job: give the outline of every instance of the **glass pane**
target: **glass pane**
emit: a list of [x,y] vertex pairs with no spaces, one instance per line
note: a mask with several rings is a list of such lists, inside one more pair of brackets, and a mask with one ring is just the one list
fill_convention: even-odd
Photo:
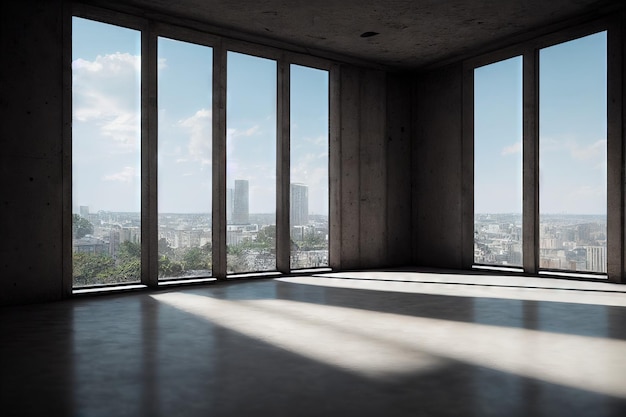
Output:
[[212,48],[165,38],[158,38],[158,107],[159,115],[158,130],[158,175],[159,279],[168,278],[211,276],[211,253],[212,156]]
[[291,115],[291,176],[290,199],[291,249],[291,269],[328,266],[328,238],[329,234],[328,219],[329,196],[328,181],[328,156],[329,91],[327,71],[295,65],[291,65],[290,97]]
[[227,81],[227,273],[266,271],[276,269],[276,252],[275,248],[276,216],[276,61],[228,51]]
[[134,30],[74,17],[72,43],[72,108],[73,248],[73,279],[75,287],[89,285],[140,281],[140,198],[140,152],[141,136],[140,115],[141,79],[140,32]]
[[475,69],[474,74],[474,205],[475,214],[474,233],[474,262],[478,264],[509,266],[522,266],[522,260],[522,101],[522,56],[509,59]]
[[606,176],[607,78],[606,31],[540,50],[540,268],[576,271],[606,272]]

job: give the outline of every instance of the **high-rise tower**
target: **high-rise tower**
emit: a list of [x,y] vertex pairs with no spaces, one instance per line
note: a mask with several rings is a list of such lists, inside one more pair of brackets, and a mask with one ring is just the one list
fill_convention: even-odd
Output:
[[308,224],[308,186],[304,184],[292,183],[290,187],[290,220],[291,226],[299,226]]
[[235,224],[249,224],[249,187],[248,180],[235,180],[235,183],[233,200],[232,223]]

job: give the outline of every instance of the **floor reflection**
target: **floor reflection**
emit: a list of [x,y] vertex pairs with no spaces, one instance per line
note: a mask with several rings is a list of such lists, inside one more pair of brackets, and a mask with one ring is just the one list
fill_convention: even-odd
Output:
[[[0,415],[135,416],[243,416],[247,415],[302,416],[336,415],[347,416],[626,416],[626,351],[624,294],[617,292],[593,304],[593,291],[565,289],[568,301],[554,301],[556,289],[507,288],[503,297],[498,297],[498,290],[477,288],[485,282],[468,283],[472,276],[462,276],[463,285],[436,282],[429,276],[414,276],[413,282],[397,282],[398,275],[377,273],[364,280],[306,277],[239,282],[147,293],[88,298],[68,302],[0,310]],[[471,296],[466,288],[471,288],[490,296]]]
[[259,300],[231,301],[191,294],[172,293],[152,296],[157,300],[218,325],[277,346],[296,354],[369,377],[382,379],[406,373],[413,374],[441,366],[448,359],[494,369],[540,380],[626,399],[626,387],[621,384],[626,374],[626,358],[621,357],[626,350],[626,341],[584,336],[558,334],[520,328],[451,321],[284,300]]

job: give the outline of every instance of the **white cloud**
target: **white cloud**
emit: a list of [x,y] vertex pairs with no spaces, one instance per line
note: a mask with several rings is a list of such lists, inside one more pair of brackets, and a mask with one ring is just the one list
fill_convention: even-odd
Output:
[[[188,148],[189,156],[192,160],[199,161],[204,165],[210,165],[212,162],[211,156],[212,144],[212,110],[200,109],[192,116],[179,122],[179,125],[185,128],[189,131],[190,137]],[[176,162],[182,162],[181,159]]]
[[246,129],[234,128],[228,128],[226,134],[226,140],[227,144],[226,148],[227,152],[227,159],[231,168],[235,168],[239,166],[236,160],[237,159],[232,157],[238,153],[236,152],[238,139],[242,138],[251,137],[259,134],[262,132],[259,125],[254,125]]
[[119,114],[109,120],[106,120],[101,126],[101,131],[104,136],[110,137],[115,141],[120,143],[124,146],[134,146],[139,138],[140,126],[140,121],[137,113],[128,112]]
[[606,188],[600,185],[593,186],[588,184],[584,184],[586,185],[581,185],[572,190],[571,197],[573,201],[579,201],[589,199],[604,201],[602,200],[606,195]]
[[313,138],[309,138],[305,139],[306,141],[318,146],[328,146],[328,135],[321,135]]
[[560,212],[591,214],[599,214],[606,213],[606,185],[596,182],[588,182],[583,184],[575,183],[560,183],[547,185],[542,189],[540,197],[542,208],[542,212],[549,213],[562,213]]
[[255,135],[258,131],[259,133],[260,128],[258,125],[256,125],[240,133],[240,136],[249,137]]
[[607,140],[599,140],[595,142],[586,146],[581,146],[574,142],[567,143],[566,146],[570,152],[571,156],[575,159],[580,160],[587,160],[603,158],[606,159],[606,148]]
[[522,146],[522,145],[521,141],[520,141],[513,144],[502,149],[501,154],[503,156],[514,154],[521,152]]
[[94,61],[89,61],[79,58],[72,62],[72,69],[74,73],[79,73],[83,70],[92,73],[102,73],[109,77],[113,76],[117,77],[121,74],[126,72],[131,69],[138,73],[141,67],[141,57],[137,55],[132,55],[128,53],[123,53],[117,52],[113,54],[98,55]]
[[229,128],[227,132],[227,136],[231,139],[235,139],[245,137],[250,137],[261,133],[260,125],[254,125],[246,129]]
[[128,167],[124,167],[122,171],[112,174],[103,176],[103,180],[108,181],[114,181],[130,183],[135,177],[138,177],[138,173],[137,173],[135,168],[127,166]]
[[[88,130],[112,140],[112,152],[130,152],[138,150],[140,139],[140,74],[141,60],[139,56],[119,52],[113,54],[97,56],[94,61],[79,59],[72,62],[73,78],[73,117],[75,122],[85,124]],[[84,138],[74,138],[79,141]]]
[[589,140],[581,141],[571,137],[565,137],[559,138],[547,137],[541,139],[541,149],[542,155],[546,156],[551,154],[556,155],[565,162],[564,157],[569,156],[575,163],[579,170],[578,175],[583,170],[589,173],[588,169],[596,171],[606,172],[607,158],[607,139],[602,139],[591,142]]
[[565,151],[569,153],[571,157],[577,160],[591,160],[595,159],[606,158],[606,139],[600,139],[591,143],[587,140],[582,142],[587,142],[581,145],[579,141],[571,137],[553,138],[555,137],[541,137],[541,152],[561,152]]

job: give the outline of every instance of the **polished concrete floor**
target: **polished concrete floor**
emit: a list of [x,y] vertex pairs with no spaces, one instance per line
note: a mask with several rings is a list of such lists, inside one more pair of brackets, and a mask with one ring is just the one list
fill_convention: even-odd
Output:
[[319,274],[312,276],[245,281],[128,294],[78,298],[65,302],[0,309],[0,416],[500,416],[626,416],[626,285],[459,273],[390,271]]

